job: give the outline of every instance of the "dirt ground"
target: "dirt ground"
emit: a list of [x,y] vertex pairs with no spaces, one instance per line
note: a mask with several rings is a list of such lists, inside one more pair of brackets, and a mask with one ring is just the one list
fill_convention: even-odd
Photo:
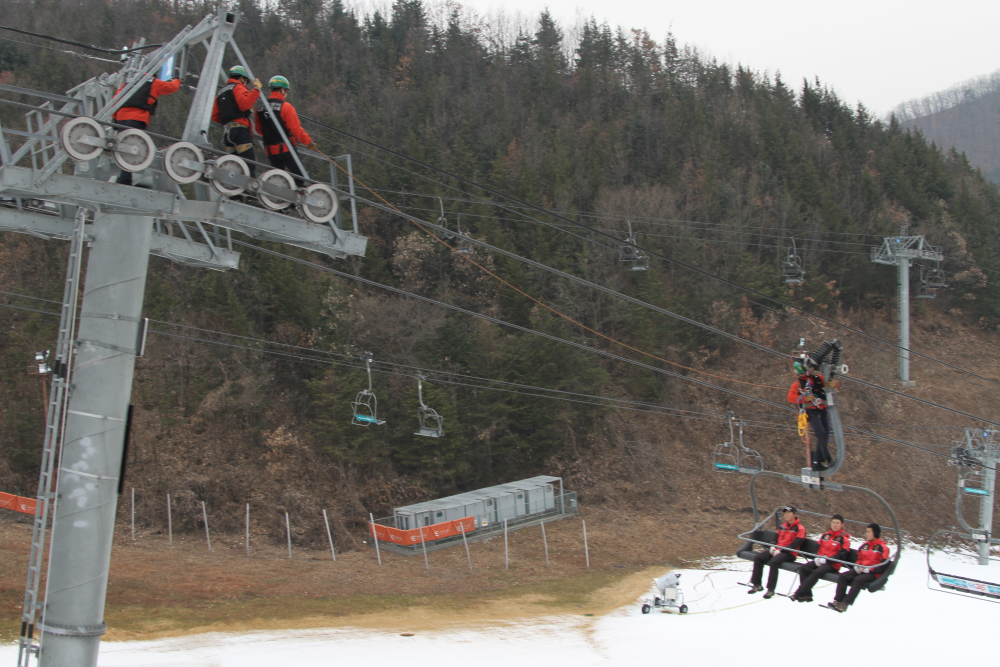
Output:
[[[675,547],[662,537],[669,521],[651,516],[621,520],[605,510],[585,511],[591,567],[586,566],[581,519],[571,518],[545,525],[551,566],[546,568],[541,529],[536,526],[509,533],[510,568],[505,570],[503,537],[470,543],[471,573],[462,544],[429,553],[429,571],[421,556],[404,556],[383,552],[381,567],[373,549],[346,552],[333,561],[328,552],[294,548],[290,561],[285,547],[252,544],[249,559],[241,536],[214,535],[209,553],[203,534],[175,536],[173,547],[161,535],[139,535],[133,543],[128,533],[116,535],[106,609],[109,632],[105,640],[150,639],[197,632],[339,626],[344,625],[407,630],[437,628],[459,623],[466,625],[561,612],[600,615],[633,600],[649,587],[650,580],[671,566],[684,566],[709,551],[721,553],[734,551],[736,539],[695,539]],[[1,639],[13,640],[18,629],[32,525],[25,519],[4,516],[0,521],[0,540],[5,567],[0,571]],[[744,529],[733,512],[721,522],[732,526],[732,536]]]

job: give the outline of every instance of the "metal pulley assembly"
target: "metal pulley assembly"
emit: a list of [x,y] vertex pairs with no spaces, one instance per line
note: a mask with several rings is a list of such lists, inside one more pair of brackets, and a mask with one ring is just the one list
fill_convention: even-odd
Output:
[[112,156],[115,162],[122,170],[130,172],[139,172],[148,168],[152,163],[156,155],[156,147],[151,138],[144,132],[135,128],[128,128],[118,133],[114,138],[115,144],[112,149]]
[[[246,178],[250,178],[250,171],[249,167],[243,159],[234,155],[224,155],[215,159],[214,171],[218,170],[227,173],[232,178],[238,175]],[[212,187],[221,195],[228,197],[233,197],[242,194],[245,189],[241,186],[225,183],[217,178],[212,177],[210,180]]]
[[64,124],[60,134],[61,145],[70,157],[79,161],[88,161],[97,158],[105,151],[110,152],[114,161],[122,170],[130,172],[140,172],[151,166],[156,155],[156,146],[150,137],[144,132],[135,128],[125,129],[112,136],[108,136],[104,127],[92,117],[77,117]]
[[309,221],[320,224],[328,223],[335,217],[339,209],[339,198],[335,191],[328,185],[321,183],[316,183],[305,188],[305,200],[300,207],[301,214]]
[[295,183],[291,175],[282,169],[271,169],[264,173],[259,180],[262,186],[267,186],[287,190],[287,199],[265,192],[263,187],[256,193],[259,200],[263,206],[271,210],[280,211],[290,206],[297,198],[297,194],[295,190]]
[[169,178],[179,184],[189,184],[198,181],[202,176],[205,170],[205,159],[202,150],[192,142],[179,142],[173,144],[166,149],[163,156],[163,163],[164,169]]
[[63,148],[71,158],[80,161],[88,161],[99,157],[106,147],[105,132],[103,126],[93,119],[88,117],[77,117],[64,124],[60,133],[61,144]]

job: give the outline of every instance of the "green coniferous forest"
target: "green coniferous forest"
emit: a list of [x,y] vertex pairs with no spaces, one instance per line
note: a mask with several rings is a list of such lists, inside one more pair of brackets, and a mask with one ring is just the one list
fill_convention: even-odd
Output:
[[[921,135],[839,99],[819,81],[787,81],[707,58],[670,37],[586,22],[575,45],[567,45],[566,29],[542,12],[528,29],[488,23],[458,10],[436,22],[421,0],[396,0],[385,13],[360,14],[339,0],[241,1],[236,39],[260,78],[287,76],[299,113],[625,238],[629,219],[642,245],[810,310],[844,319],[866,310],[893,317],[897,273],[870,261],[869,248],[905,225],[944,249],[950,289],[927,306],[991,331],[1000,321],[998,237],[1000,194],[961,154],[941,151]],[[379,429],[350,426],[350,402],[367,381],[360,371],[151,335],[149,356],[138,364],[136,442],[129,464],[132,483],[190,504],[207,497],[216,508],[262,494],[293,508],[319,507],[318,494],[335,494],[343,521],[396,503],[548,472],[595,442],[609,409],[522,395],[425,384],[424,400],[444,415],[446,438],[415,438],[416,383],[412,376],[375,374],[375,388],[387,425]],[[146,315],[156,320],[348,354],[370,350],[380,360],[562,390],[689,406],[706,402],[683,382],[310,270],[245,248],[238,271],[223,273],[186,268],[152,257],[146,297]],[[778,349],[790,349],[783,308],[654,258],[649,272],[624,271],[613,243],[587,233],[539,224],[521,209],[483,202],[492,196],[308,122],[305,128],[328,156],[351,152],[356,177],[402,210],[431,221],[444,215],[477,238]],[[403,219],[361,206],[361,233],[370,238],[366,257],[334,261],[275,245],[278,250],[547,333],[649,361],[556,316],[479,271]],[[472,257],[510,282],[588,327],[653,355],[727,375],[740,345],[478,249]],[[149,0],[3,0],[3,24],[113,48],[138,40],[165,41],[216,8],[214,3]],[[24,375],[31,351],[52,344],[55,322],[35,312],[1,310],[0,471],[22,489],[33,487],[43,420],[38,380]],[[58,44],[4,31],[0,45],[0,81],[59,92],[116,65],[67,55]],[[13,292],[60,299],[66,244],[0,232],[0,283]],[[151,130],[176,137],[181,132],[191,89],[163,99]],[[793,238],[808,273],[801,285],[784,285],[780,267]],[[22,112],[4,106],[5,127]],[[785,383],[784,376],[757,378],[766,384]]]

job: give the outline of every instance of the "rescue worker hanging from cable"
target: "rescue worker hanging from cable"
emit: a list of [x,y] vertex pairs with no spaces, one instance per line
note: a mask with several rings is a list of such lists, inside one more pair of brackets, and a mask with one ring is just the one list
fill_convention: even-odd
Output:
[[[152,74],[148,80],[136,90],[130,98],[114,114],[112,118],[119,126],[146,130],[157,108],[159,97],[177,92],[181,85],[181,80],[176,77],[169,82],[160,80],[156,74]],[[133,173],[123,169],[115,182],[124,185],[133,185]],[[126,85],[124,84],[116,91],[116,95]]]
[[244,67],[237,65],[230,69],[227,83],[216,96],[210,120],[223,125],[223,144],[227,153],[234,153],[247,161],[252,178],[256,176],[254,147],[251,131],[251,110],[260,97],[262,85],[258,78],[253,80],[253,92],[247,87],[250,82],[249,75]]
[[[310,148],[316,147],[310,136],[302,127],[296,110],[287,100],[290,90],[290,84],[284,76],[273,76],[268,83],[270,92],[266,110],[255,110],[257,127],[262,135],[268,160],[273,167],[282,169],[297,176],[304,176],[296,161],[297,152],[294,147],[300,145]],[[292,146],[291,151],[285,144],[275,124],[280,125]],[[296,177],[296,185],[300,188],[304,187],[304,181]]]
[[796,378],[789,389],[787,397],[788,401],[799,406],[805,413],[816,440],[816,446],[811,452],[811,465],[814,470],[826,470],[832,463],[828,445],[831,430],[827,407],[827,395],[823,376],[809,368],[801,361],[794,361],[793,368]]

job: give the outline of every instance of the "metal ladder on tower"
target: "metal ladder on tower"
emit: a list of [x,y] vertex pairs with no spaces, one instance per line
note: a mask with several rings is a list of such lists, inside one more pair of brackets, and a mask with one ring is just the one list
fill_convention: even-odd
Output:
[[76,325],[80,277],[87,211],[81,207],[77,212],[70,248],[55,358],[52,368],[52,388],[46,414],[46,422],[40,468],[40,473],[25,595],[23,607],[17,667],[28,667],[32,655],[39,655],[40,646],[33,643],[34,629],[42,622],[44,601],[39,600],[46,533],[49,526],[49,517],[55,515],[52,507],[55,467],[61,453],[68,401]]

